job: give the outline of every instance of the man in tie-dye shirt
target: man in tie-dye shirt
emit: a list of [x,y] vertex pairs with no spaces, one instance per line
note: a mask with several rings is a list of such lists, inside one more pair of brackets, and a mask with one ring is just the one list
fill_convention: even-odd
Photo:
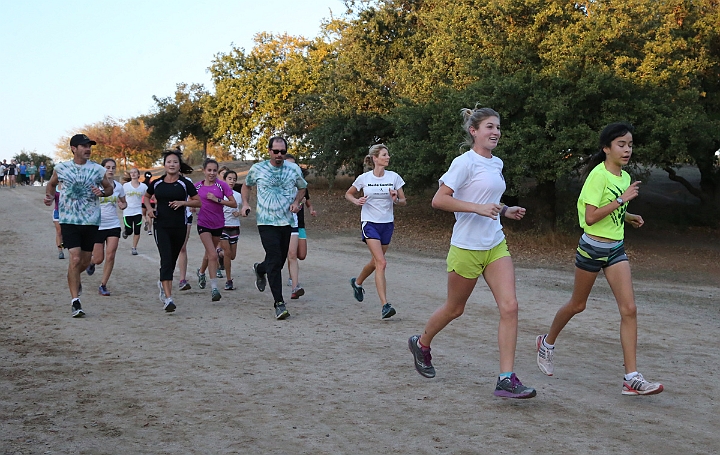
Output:
[[45,204],[49,206],[54,202],[58,184],[62,181],[60,202],[58,207],[59,219],[64,246],[69,250],[70,260],[68,267],[68,284],[72,299],[72,317],[81,317],[85,315],[79,299],[79,293],[81,288],[80,275],[90,263],[96,233],[101,220],[99,197],[113,194],[113,185],[106,177],[105,168],[89,159],[92,145],[97,144],[83,134],[75,134],[70,141],[70,146],[74,159],[56,165],[53,174],[46,187]]
[[304,191],[297,191],[308,187],[298,164],[284,161],[284,156],[287,152],[287,141],[281,137],[272,137],[268,144],[270,159],[253,165],[247,175],[241,190],[242,201],[241,216],[247,216],[250,210],[249,201],[250,187],[257,186],[257,210],[256,219],[262,244],[266,253],[265,260],[261,263],[255,263],[253,269],[256,275],[256,288],[263,293],[267,282],[269,282],[274,301],[276,319],[286,319],[289,315],[282,294],[282,269],[287,257],[291,234],[291,225],[293,221],[293,214],[298,212],[300,202],[304,196]]

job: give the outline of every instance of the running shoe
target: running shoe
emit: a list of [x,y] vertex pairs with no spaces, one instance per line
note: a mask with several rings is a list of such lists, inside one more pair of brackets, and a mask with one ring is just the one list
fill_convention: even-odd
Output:
[[215,289],[212,289],[211,296],[212,301],[218,301],[221,299],[221,295],[218,289],[217,288],[213,288]]
[[95,264],[91,263],[90,264],[86,269],[86,273],[91,276],[92,275],[95,273]]
[[206,285],[206,276],[203,272],[201,275],[200,270],[201,269],[197,269],[197,275],[200,289],[205,289]]
[[432,357],[430,348],[421,348],[418,343],[421,335],[414,335],[409,338],[408,343],[409,349],[413,355],[415,368],[419,374],[427,378],[434,378],[436,374],[435,369],[431,362]]
[[260,292],[264,292],[266,285],[267,281],[265,275],[258,272],[257,268],[258,268],[259,263],[255,263],[253,266],[253,273],[254,271],[256,277],[255,286]]
[[554,349],[547,348],[542,344],[547,334],[545,335],[538,335],[536,338],[536,344],[537,358],[536,356],[537,365],[541,372],[549,376],[553,376],[554,367],[553,363]]
[[125,230],[123,230],[122,234],[122,238],[125,239],[129,238],[128,237],[128,232]]
[[153,233],[151,229],[147,229],[147,234],[149,235],[153,235]]
[[181,291],[190,290],[191,288],[191,286],[187,280],[181,280],[179,284],[179,288]]
[[288,278],[287,284],[285,285],[289,286],[292,286],[292,278]]
[[304,290],[299,284],[298,286],[294,288],[291,294],[291,299],[299,299],[303,294],[304,296]]
[[161,302],[161,303],[165,303],[166,297],[166,295],[163,287],[161,281],[160,282],[158,279],[157,284],[159,291],[159,298]]
[[224,277],[221,270],[219,268],[216,272],[216,278],[224,278]]
[[664,389],[662,384],[658,383],[649,382],[645,380],[641,373],[639,373],[630,380],[624,380],[623,383],[622,395],[651,395],[661,393]]
[[499,376],[494,393],[495,396],[506,398],[517,398],[522,399],[536,397],[536,390],[532,388],[524,386],[513,372],[510,377],[500,378]]
[[81,303],[79,299],[75,299],[72,303],[72,317],[75,318],[84,317],[86,313],[82,310]]
[[169,313],[170,312],[174,312],[176,308],[176,306],[173,301],[172,297],[169,297],[164,303],[164,310]]
[[284,302],[278,302],[274,305],[275,309],[276,319],[281,320],[285,319],[286,318],[290,315],[286,307]]
[[109,296],[111,295],[105,285],[100,285],[98,289],[99,294],[103,296]]
[[235,290],[233,280],[227,280],[225,284],[224,290]]
[[131,250],[131,254],[134,255],[138,255],[137,249],[136,248],[132,248]]
[[58,259],[65,259],[64,253],[63,251],[59,251],[58,255]]
[[144,231],[147,232],[149,231],[149,225],[148,223],[144,223]]
[[358,302],[362,302],[364,298],[364,294],[365,292],[362,286],[356,284],[356,278],[350,278],[350,283],[354,292],[354,296],[355,298]]
[[382,307],[382,311],[381,313],[382,319],[386,319],[391,317],[395,315],[396,314],[396,310],[388,303],[387,303]]

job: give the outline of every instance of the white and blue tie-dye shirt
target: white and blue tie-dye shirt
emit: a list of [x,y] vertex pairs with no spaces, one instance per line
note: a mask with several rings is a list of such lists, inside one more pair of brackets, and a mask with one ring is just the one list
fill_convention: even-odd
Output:
[[59,205],[59,224],[89,225],[100,225],[101,215],[99,198],[92,191],[92,187],[102,187],[102,181],[107,170],[97,162],[89,161],[80,166],[71,160],[57,164],[55,170],[62,185],[60,190],[61,194]]
[[295,199],[298,189],[303,189],[307,187],[307,183],[304,179],[300,168],[296,163],[285,162],[279,167],[274,166],[267,160],[262,162],[254,164],[248,172],[244,183],[249,186],[257,186],[257,198],[256,219],[258,225],[287,226],[293,224],[293,214],[290,210],[290,206]]

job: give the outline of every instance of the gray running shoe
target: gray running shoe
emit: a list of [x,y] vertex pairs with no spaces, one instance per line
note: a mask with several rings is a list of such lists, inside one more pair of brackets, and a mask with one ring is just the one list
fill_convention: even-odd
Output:
[[65,259],[64,253],[63,251],[59,251],[58,255],[58,259]]
[[174,312],[176,308],[176,306],[172,298],[169,298],[165,301],[164,306],[164,310],[169,313],[170,312]]
[[[266,285],[267,281],[265,275],[258,272],[257,268],[258,268],[259,263],[255,263],[253,266],[253,273],[254,271],[256,277],[255,286],[260,292],[264,292]],[[283,303],[283,307],[284,309],[284,305]]]
[[86,273],[90,276],[94,274],[95,272],[95,264],[94,264],[91,262],[89,266],[86,269]]
[[554,349],[547,348],[542,344],[547,334],[545,335],[538,335],[536,338],[536,346],[537,354],[536,359],[537,365],[541,372],[549,376],[553,376],[554,367],[553,363]]
[[126,229],[123,229],[122,236],[123,239],[127,239],[128,237],[128,233]]
[[638,373],[635,377],[630,380],[624,380],[623,383],[622,395],[651,395],[661,393],[664,389],[662,384],[658,383],[652,383],[645,380],[642,374]]
[[166,295],[164,289],[160,280],[158,280],[157,283],[157,285],[159,289],[159,298],[161,302],[161,303],[165,303],[166,297]]
[[197,269],[197,272],[196,272],[200,289],[205,289],[206,285],[206,276],[203,272],[201,275],[200,270],[201,269]]
[[523,385],[513,372],[510,377],[500,378],[499,376],[494,393],[495,396],[506,398],[517,398],[522,399],[536,397],[536,390],[532,388]]
[[429,347],[426,349],[420,348],[418,344],[420,338],[419,334],[409,337],[408,344],[409,349],[413,355],[415,367],[418,373],[427,378],[434,378],[436,374],[435,370],[431,362],[432,357],[430,353],[432,351]]
[[85,313],[82,309],[80,300],[78,299],[77,299],[72,302],[72,317],[75,318],[84,317]]
[[216,288],[214,289],[212,289],[211,296],[211,298],[213,302],[218,301],[221,299],[221,295],[218,289]]
[[221,270],[219,268],[216,272],[216,278],[224,278],[224,277]]
[[138,255],[137,249],[135,248],[131,248],[131,254],[134,255]]
[[275,309],[276,319],[281,320],[285,319],[286,318],[290,315],[286,307],[284,302],[277,302],[274,306]]
[[354,296],[355,298],[358,302],[362,302],[364,298],[364,294],[365,292],[362,286],[356,284],[356,278],[350,278],[350,283],[354,292]]
[[227,280],[224,289],[227,290],[235,290],[233,280]]
[[191,288],[191,286],[187,280],[181,280],[179,283],[179,288],[181,291],[190,290]]
[[385,303],[387,304],[383,305],[381,315],[382,315],[382,319],[386,319],[391,317],[395,315],[396,311],[389,303]]

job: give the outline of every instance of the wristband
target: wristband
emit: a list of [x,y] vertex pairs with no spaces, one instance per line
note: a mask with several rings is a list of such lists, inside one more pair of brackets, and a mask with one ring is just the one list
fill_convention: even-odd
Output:
[[508,206],[506,205],[504,205],[501,210],[499,214],[500,217],[504,216],[508,208]]

